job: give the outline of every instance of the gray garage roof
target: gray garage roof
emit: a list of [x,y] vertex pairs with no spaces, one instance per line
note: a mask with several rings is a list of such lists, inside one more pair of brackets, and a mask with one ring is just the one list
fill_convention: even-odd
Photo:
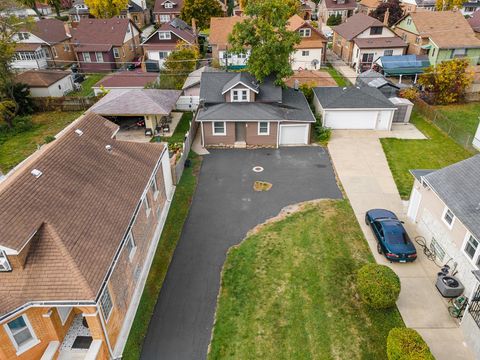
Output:
[[315,97],[317,98],[324,109],[332,109],[373,108],[396,108],[378,89],[371,87],[343,87],[345,88],[337,87],[317,87],[313,89]]
[[423,178],[427,183],[446,205],[477,239],[480,239],[480,154],[465,160],[423,176]]
[[216,120],[233,121],[260,120],[276,121],[277,120],[285,120],[305,122],[315,122],[315,119],[310,109],[307,101],[302,92],[289,88],[282,89],[282,103],[242,102],[226,102],[215,104],[207,104],[204,108],[200,108],[198,112],[197,121],[212,121]]

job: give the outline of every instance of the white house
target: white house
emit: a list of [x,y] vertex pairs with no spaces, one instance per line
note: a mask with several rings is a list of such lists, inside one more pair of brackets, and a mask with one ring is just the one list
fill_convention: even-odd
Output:
[[321,115],[323,126],[332,129],[350,129],[373,130],[390,130],[393,122],[396,109],[395,105],[386,98],[378,89],[371,87],[365,87],[361,88],[355,87],[344,88],[336,87],[316,87],[314,90],[314,98],[313,102],[317,114]]
[[480,125],[479,123],[476,133],[474,137],[473,144],[473,145],[476,149],[480,151]]
[[25,31],[23,32],[19,32],[12,37],[16,43],[15,53],[12,64],[12,67],[18,69],[43,69],[48,66],[46,53],[42,46],[46,46],[49,44],[36,35],[30,32]]
[[62,97],[74,90],[74,84],[72,78],[71,73],[67,71],[51,70],[28,70],[16,76],[16,82],[26,84],[30,89],[30,93],[32,97]]

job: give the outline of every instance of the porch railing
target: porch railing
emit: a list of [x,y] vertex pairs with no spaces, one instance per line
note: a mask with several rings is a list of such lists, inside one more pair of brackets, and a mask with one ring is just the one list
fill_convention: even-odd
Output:
[[480,328],[480,286],[478,286],[470,302],[470,306],[469,306],[468,310],[470,314],[476,323],[479,328]]

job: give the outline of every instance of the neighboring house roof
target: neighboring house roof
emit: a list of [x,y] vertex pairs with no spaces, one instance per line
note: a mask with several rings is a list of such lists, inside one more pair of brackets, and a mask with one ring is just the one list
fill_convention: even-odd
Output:
[[15,51],[30,51],[30,52],[38,50],[41,46],[41,44],[39,43],[20,43],[20,42],[15,44]]
[[475,11],[472,16],[468,19],[467,20],[472,29],[476,32],[480,32],[480,11]]
[[182,87],[182,90],[184,90],[192,87],[196,85],[200,84],[201,76],[203,72],[220,72],[220,70],[219,69],[208,66],[204,66],[200,68],[196,70],[195,70],[189,74]]
[[190,44],[194,44],[196,40],[196,37],[192,27],[182,20],[178,18],[175,18],[170,21],[166,23],[164,23],[141,44],[151,50],[164,50],[175,49],[176,46],[177,45],[171,42],[163,44],[153,37],[157,36],[158,38],[158,33],[161,32],[169,31],[186,42]]
[[362,73],[357,76],[356,83],[357,86],[368,86],[376,88],[379,88],[387,85],[399,89],[401,88],[399,87],[388,80],[381,74],[372,69],[370,69]]
[[[156,0],[155,3],[153,12],[156,13],[179,13],[183,7],[184,3],[184,0]],[[164,5],[166,2],[170,2],[170,3],[174,4],[172,8],[165,8]]]
[[125,37],[129,23],[136,27],[139,32],[141,32],[136,25],[128,19],[110,18],[112,19],[81,19],[76,28],[72,29],[72,38],[71,40],[77,51],[109,51],[114,46],[122,46],[124,42]]
[[126,90],[112,90],[89,109],[89,111],[102,115],[169,115],[174,108],[181,92],[176,90],[142,89],[130,89]]
[[358,37],[353,40],[356,45],[361,49],[376,49],[381,48],[379,49],[390,48],[405,48],[409,45],[399,37],[395,36],[391,37],[383,37],[361,38]]
[[476,238],[480,240],[480,155],[476,155],[472,157],[439,170],[434,171],[424,176],[423,179],[445,204]]
[[[222,120],[226,121],[267,120],[275,121],[286,120],[308,122],[315,122],[315,119],[311,111],[307,101],[302,92],[289,88],[283,88],[274,84],[274,79],[271,77],[266,78],[263,83],[258,84],[253,77],[253,76],[247,73],[241,78],[238,77],[238,73],[222,72],[203,72],[201,79],[200,98],[205,100],[205,105],[198,111],[197,121],[205,121]],[[226,102],[225,98],[222,94],[222,90],[237,82],[239,79],[249,83],[258,91],[253,102]]]
[[60,80],[68,76],[71,76],[71,72],[67,71],[53,70],[28,70],[16,76],[15,81],[18,83],[22,83],[26,84],[30,87],[48,87]]
[[313,86],[321,87],[322,86],[336,86],[336,82],[329,73],[325,71],[303,70],[294,71],[293,75],[285,80],[285,83],[287,86],[294,87],[296,79],[299,85],[306,84],[313,84]]
[[423,73],[425,68],[431,65],[427,56],[413,55],[395,55],[393,56],[381,56],[378,61],[386,75],[414,74],[418,74]]
[[320,103],[324,109],[341,109],[364,108],[396,108],[378,89],[371,87],[343,87],[345,88],[337,87],[315,87],[313,90]]
[[154,82],[158,80],[159,75],[155,73],[133,72],[127,71],[129,72],[116,72],[108,75],[96,83],[93,87],[96,88],[103,86],[106,88],[133,88],[138,87],[143,88],[148,84]]
[[361,0],[359,3],[359,5],[364,6],[371,9],[375,9],[380,5],[382,1],[380,0]]
[[212,17],[210,20],[210,28],[209,43],[217,46],[221,50],[225,49],[228,44],[228,36],[232,31],[235,24],[240,22],[244,20],[244,18],[239,16],[233,16],[229,17]]
[[401,3],[409,4],[411,5],[415,5],[420,8],[427,7],[432,7],[436,6],[436,0],[400,0]]
[[324,0],[324,4],[325,6],[328,10],[341,9],[347,9],[351,10],[356,9],[356,2],[352,0],[346,0],[343,4],[338,2],[337,0]]
[[312,32],[317,34],[319,36],[302,37],[300,43],[294,46],[297,49],[308,48],[312,49],[313,48],[323,48],[327,41],[327,40],[323,33],[318,29],[313,26],[296,14],[289,18],[287,26],[287,30],[292,31],[298,31],[301,27],[306,27],[310,28]]
[[[113,137],[119,126],[95,114],[88,113],[66,129],[61,136],[36,153],[0,184],[0,246],[19,251],[19,257],[26,259],[24,266],[16,266],[12,272],[0,272],[0,317],[31,301],[93,301],[98,294],[109,269],[128,229],[141,197],[160,158],[165,149],[162,144],[142,143],[117,141]],[[40,170],[43,174],[37,178],[30,173],[34,169]],[[84,133],[80,136],[75,133],[78,128]],[[106,145],[112,145],[112,151],[106,151]]]
[[385,25],[377,19],[366,15],[362,13],[358,13],[348,18],[347,18],[345,22],[337,26],[333,27],[334,32],[336,32],[341,36],[347,40],[350,41],[362,32],[372,26],[379,26],[383,27]]
[[41,19],[33,24],[29,31],[41,39],[50,44],[55,44],[63,41],[70,38],[70,37],[67,33],[64,22],[56,19]]
[[422,11],[410,13],[406,16],[411,16],[413,22],[420,36],[424,37],[428,36],[439,48],[480,48],[480,40],[475,35],[471,27],[462,14],[458,11],[438,11],[434,12]]

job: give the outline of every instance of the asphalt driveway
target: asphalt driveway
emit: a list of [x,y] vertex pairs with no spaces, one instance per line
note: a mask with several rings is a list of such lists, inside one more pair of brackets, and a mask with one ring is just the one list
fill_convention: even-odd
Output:
[[[214,150],[204,157],[197,188],[190,211],[155,308],[144,344],[141,358],[150,360],[167,359],[196,360],[205,359],[210,339],[220,281],[220,274],[228,249],[242,240],[249,229],[278,214],[283,207],[299,202],[321,198],[341,198],[341,193],[337,186],[328,154],[322,147],[292,147],[279,149],[237,150]],[[274,184],[269,192],[254,192],[252,187],[254,180],[264,180]],[[252,171],[253,166],[262,166],[265,171],[258,173]]]

